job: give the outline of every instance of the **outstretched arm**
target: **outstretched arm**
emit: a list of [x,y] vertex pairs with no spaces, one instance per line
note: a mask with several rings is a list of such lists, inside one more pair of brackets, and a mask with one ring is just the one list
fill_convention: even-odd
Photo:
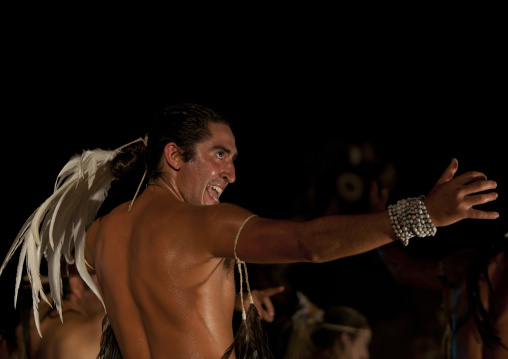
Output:
[[[240,259],[247,262],[265,263],[312,262],[324,262],[365,252],[374,249],[397,239],[388,215],[388,210],[357,215],[330,215],[302,222],[287,220],[277,220],[258,217],[250,220],[243,229],[238,239],[237,254]],[[429,216],[436,227],[446,226],[467,218],[494,219],[500,215],[496,212],[483,211],[474,207],[493,201],[497,198],[496,192],[488,192],[496,188],[497,184],[480,172],[473,171],[454,177],[458,167],[458,161],[454,158],[424,200]],[[215,233],[222,234],[214,239],[213,250],[217,256],[232,257],[234,239],[243,221],[249,214],[246,210],[224,207],[225,211],[215,212],[208,222],[211,226],[219,224]]]

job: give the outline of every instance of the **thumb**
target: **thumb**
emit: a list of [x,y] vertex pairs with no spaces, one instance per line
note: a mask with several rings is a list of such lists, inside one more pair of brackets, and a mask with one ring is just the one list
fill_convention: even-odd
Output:
[[451,180],[454,176],[457,171],[458,167],[458,160],[455,158],[453,158],[448,166],[444,172],[438,180],[436,184],[440,184]]

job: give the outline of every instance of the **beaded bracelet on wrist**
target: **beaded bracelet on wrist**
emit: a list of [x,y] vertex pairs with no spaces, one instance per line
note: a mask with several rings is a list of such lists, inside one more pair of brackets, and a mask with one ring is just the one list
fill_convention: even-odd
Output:
[[409,239],[415,236],[421,237],[434,236],[437,231],[428,214],[423,200],[424,196],[422,196],[404,199],[400,200],[395,204],[388,206],[388,212],[393,229],[398,239],[406,246],[409,244]]

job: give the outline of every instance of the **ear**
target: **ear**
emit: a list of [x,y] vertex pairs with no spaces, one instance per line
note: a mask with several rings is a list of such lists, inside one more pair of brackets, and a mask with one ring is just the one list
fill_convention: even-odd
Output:
[[179,147],[173,142],[171,142],[165,145],[164,151],[165,159],[166,163],[174,169],[179,170],[181,166],[182,162],[182,160]]

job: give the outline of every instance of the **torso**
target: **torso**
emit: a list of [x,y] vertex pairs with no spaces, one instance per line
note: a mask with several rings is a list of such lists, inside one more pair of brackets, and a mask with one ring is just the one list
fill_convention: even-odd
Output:
[[208,239],[201,236],[199,208],[176,200],[171,195],[152,188],[138,197],[130,213],[127,210],[127,204],[121,205],[93,225],[88,232],[86,256],[88,261],[93,261],[110,321],[124,358],[167,358],[170,353],[173,358],[220,358],[233,341],[232,324],[235,293],[234,272],[230,260],[215,257],[209,253],[205,244]]

